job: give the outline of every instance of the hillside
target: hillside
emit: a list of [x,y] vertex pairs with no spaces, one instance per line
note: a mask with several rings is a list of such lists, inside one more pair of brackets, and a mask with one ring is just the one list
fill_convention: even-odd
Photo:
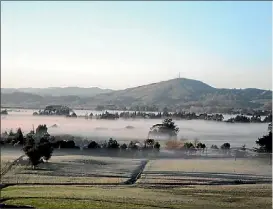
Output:
[[[118,107],[124,106],[128,107],[132,107],[140,105],[154,105],[161,108],[167,107],[171,109],[184,109],[201,108],[212,109],[215,111],[221,111],[230,108],[262,108],[266,107],[271,109],[272,103],[272,91],[251,88],[247,89],[218,89],[210,86],[200,81],[190,79],[180,78],[160,82],[128,89],[99,94],[94,96],[90,95],[89,97],[81,96],[83,93],[76,94],[78,96],[44,96],[20,92],[6,93],[1,93],[1,105],[4,106],[15,106],[13,105],[28,107],[43,107],[47,105],[54,104],[68,105],[73,108],[93,108],[99,105],[114,105]],[[71,95],[73,94],[68,92],[67,95]]]
[[72,96],[89,97],[94,96],[98,94],[104,93],[108,93],[112,91],[113,90],[107,89],[101,89],[97,87],[86,88],[74,87],[63,87],[65,88],[57,87],[52,87],[50,88],[21,88],[17,89],[11,88],[3,88],[1,89],[1,93],[6,93],[21,92],[35,94],[42,96]]
[[156,105],[160,107],[164,107],[179,108],[179,107],[188,108],[192,106],[197,107],[215,107],[219,106],[223,107],[248,108],[246,107],[257,108],[262,106],[266,103],[272,100],[272,91],[268,91],[259,89],[218,89],[210,86],[200,81],[190,79],[180,78],[137,87],[109,93],[97,95],[87,101],[98,104],[110,104],[130,106],[141,105]]

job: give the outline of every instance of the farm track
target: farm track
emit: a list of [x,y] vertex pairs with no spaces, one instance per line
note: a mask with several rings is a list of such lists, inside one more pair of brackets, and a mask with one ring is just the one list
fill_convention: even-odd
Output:
[[140,177],[149,161],[150,160],[146,160],[142,161],[140,166],[139,166],[134,170],[132,175],[131,178],[126,181],[125,180],[125,184],[135,184]]

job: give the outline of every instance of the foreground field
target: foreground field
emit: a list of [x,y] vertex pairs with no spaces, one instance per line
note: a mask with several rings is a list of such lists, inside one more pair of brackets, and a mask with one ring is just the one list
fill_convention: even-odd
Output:
[[140,178],[137,183],[142,184],[174,184],[178,185],[193,184],[228,184],[237,182],[238,183],[243,182],[268,183],[272,183],[272,166],[266,162],[260,160],[250,159],[237,159],[236,161],[233,159],[158,159],[154,160],[150,160],[146,166]]
[[252,209],[260,208],[267,209],[271,208],[272,199],[271,201],[272,188],[270,183],[263,185],[248,185],[226,186],[199,186],[172,188],[161,188],[153,189],[133,187],[132,186],[124,187],[98,187],[76,186],[55,186],[51,187],[45,186],[15,186],[4,188],[1,193],[1,197],[5,199],[4,204],[31,205],[37,208],[124,208],[171,208],[175,209],[186,208],[192,208],[196,209],[207,208],[209,209],[214,208],[254,208]]
[[1,179],[3,183],[50,183],[54,184],[63,183],[84,183],[88,184],[97,183],[103,184],[101,183],[120,183],[124,182],[130,178],[133,173],[143,161],[139,160],[127,159],[104,157],[100,157],[77,155],[67,155],[65,156],[53,156],[49,163],[40,164],[38,168],[34,170],[27,164],[28,162],[27,158],[22,160],[5,174]]

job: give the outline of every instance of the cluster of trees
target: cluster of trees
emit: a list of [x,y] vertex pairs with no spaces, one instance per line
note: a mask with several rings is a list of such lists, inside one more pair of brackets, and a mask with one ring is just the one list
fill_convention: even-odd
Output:
[[138,141],[132,141],[127,145],[126,143],[120,144],[115,140],[111,138],[110,138],[108,142],[106,141],[102,143],[99,143],[95,141],[91,141],[88,145],[87,148],[90,149],[101,149],[116,150],[154,150],[159,151],[160,149],[160,143],[155,141],[154,139],[147,139],[142,143]]
[[272,121],[272,114],[267,115],[263,120],[262,120],[260,115],[253,115],[250,117],[249,117],[242,115],[238,115],[235,117],[231,118],[227,120],[226,121],[226,122],[233,123],[239,122],[240,123],[268,123]]
[[39,112],[34,112],[33,115],[58,115],[62,116],[61,115],[69,117],[77,117],[77,116],[74,111],[70,108],[66,106],[60,105],[48,105],[50,106],[46,106],[45,109],[41,110],[37,111]]
[[6,110],[1,110],[1,113],[0,114],[3,115],[8,115],[8,111],[5,109]]
[[196,113],[179,112],[171,113],[170,113],[165,108],[163,112],[154,113],[142,112],[138,111],[132,112],[110,113],[106,111],[105,113],[93,115],[92,112],[89,116],[85,116],[92,119],[93,117],[97,119],[113,119],[124,118],[122,119],[135,118],[154,119],[170,118],[181,119],[191,120],[194,119],[211,120],[218,121],[223,121],[224,118],[222,114],[208,114],[206,113],[197,115]]
[[149,132],[148,134],[148,138],[150,138],[150,136],[155,137],[162,137],[162,136],[166,138],[171,139],[175,138],[175,140],[179,131],[179,128],[175,125],[174,121],[170,118],[165,118],[161,124],[156,124],[151,127]]
[[24,138],[21,128],[18,128],[16,132],[13,132],[12,128],[9,132],[9,134],[6,130],[5,132],[1,134],[1,137],[0,144],[4,144],[19,145],[23,145],[26,138],[25,136]]
[[[101,105],[99,105],[94,109],[99,111],[108,110],[114,110],[129,111],[133,111],[146,112],[144,111],[152,112],[156,112],[163,111],[164,113],[164,110],[168,109],[168,111],[177,112],[190,111],[190,107],[193,105],[189,105],[189,107],[185,108],[187,106],[179,106],[171,108],[171,107],[161,109],[155,105],[137,105],[129,107],[119,106],[113,105],[107,106]],[[273,111],[265,110],[243,109],[225,108],[224,107],[214,108],[210,107],[212,108],[204,108],[199,108],[201,112],[202,110],[211,113],[216,112],[220,112],[224,114],[237,114],[235,115],[243,114],[249,116],[255,115],[266,116],[273,113],[271,112]]]

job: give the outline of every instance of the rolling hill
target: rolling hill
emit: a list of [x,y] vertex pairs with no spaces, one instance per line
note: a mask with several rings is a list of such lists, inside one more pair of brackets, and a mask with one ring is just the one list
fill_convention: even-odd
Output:
[[1,89],[1,93],[6,93],[21,92],[35,94],[42,96],[73,96],[88,97],[98,95],[96,94],[107,93],[112,91],[114,90],[106,89],[101,89],[97,87],[86,88],[74,87],[63,87],[65,88],[57,87],[52,87],[48,88],[21,88],[17,89],[11,88],[3,88]]
[[31,94],[23,92],[3,93],[1,95],[1,105],[4,106],[15,106],[13,105],[28,107],[43,107],[50,104],[58,104],[67,105],[73,108],[93,108],[99,105],[114,105],[118,107],[124,106],[128,107],[132,107],[140,105],[145,105],[150,106],[154,105],[160,108],[167,107],[171,109],[210,108],[216,108],[215,112],[226,108],[271,108],[272,104],[272,91],[252,88],[244,89],[219,89],[208,85],[200,81],[183,78],[179,78],[141,86],[138,87],[115,91],[108,90],[104,92],[94,95],[81,92],[79,87],[77,95],[74,91],[64,93],[60,96],[56,96],[56,91],[54,95],[36,94]]

